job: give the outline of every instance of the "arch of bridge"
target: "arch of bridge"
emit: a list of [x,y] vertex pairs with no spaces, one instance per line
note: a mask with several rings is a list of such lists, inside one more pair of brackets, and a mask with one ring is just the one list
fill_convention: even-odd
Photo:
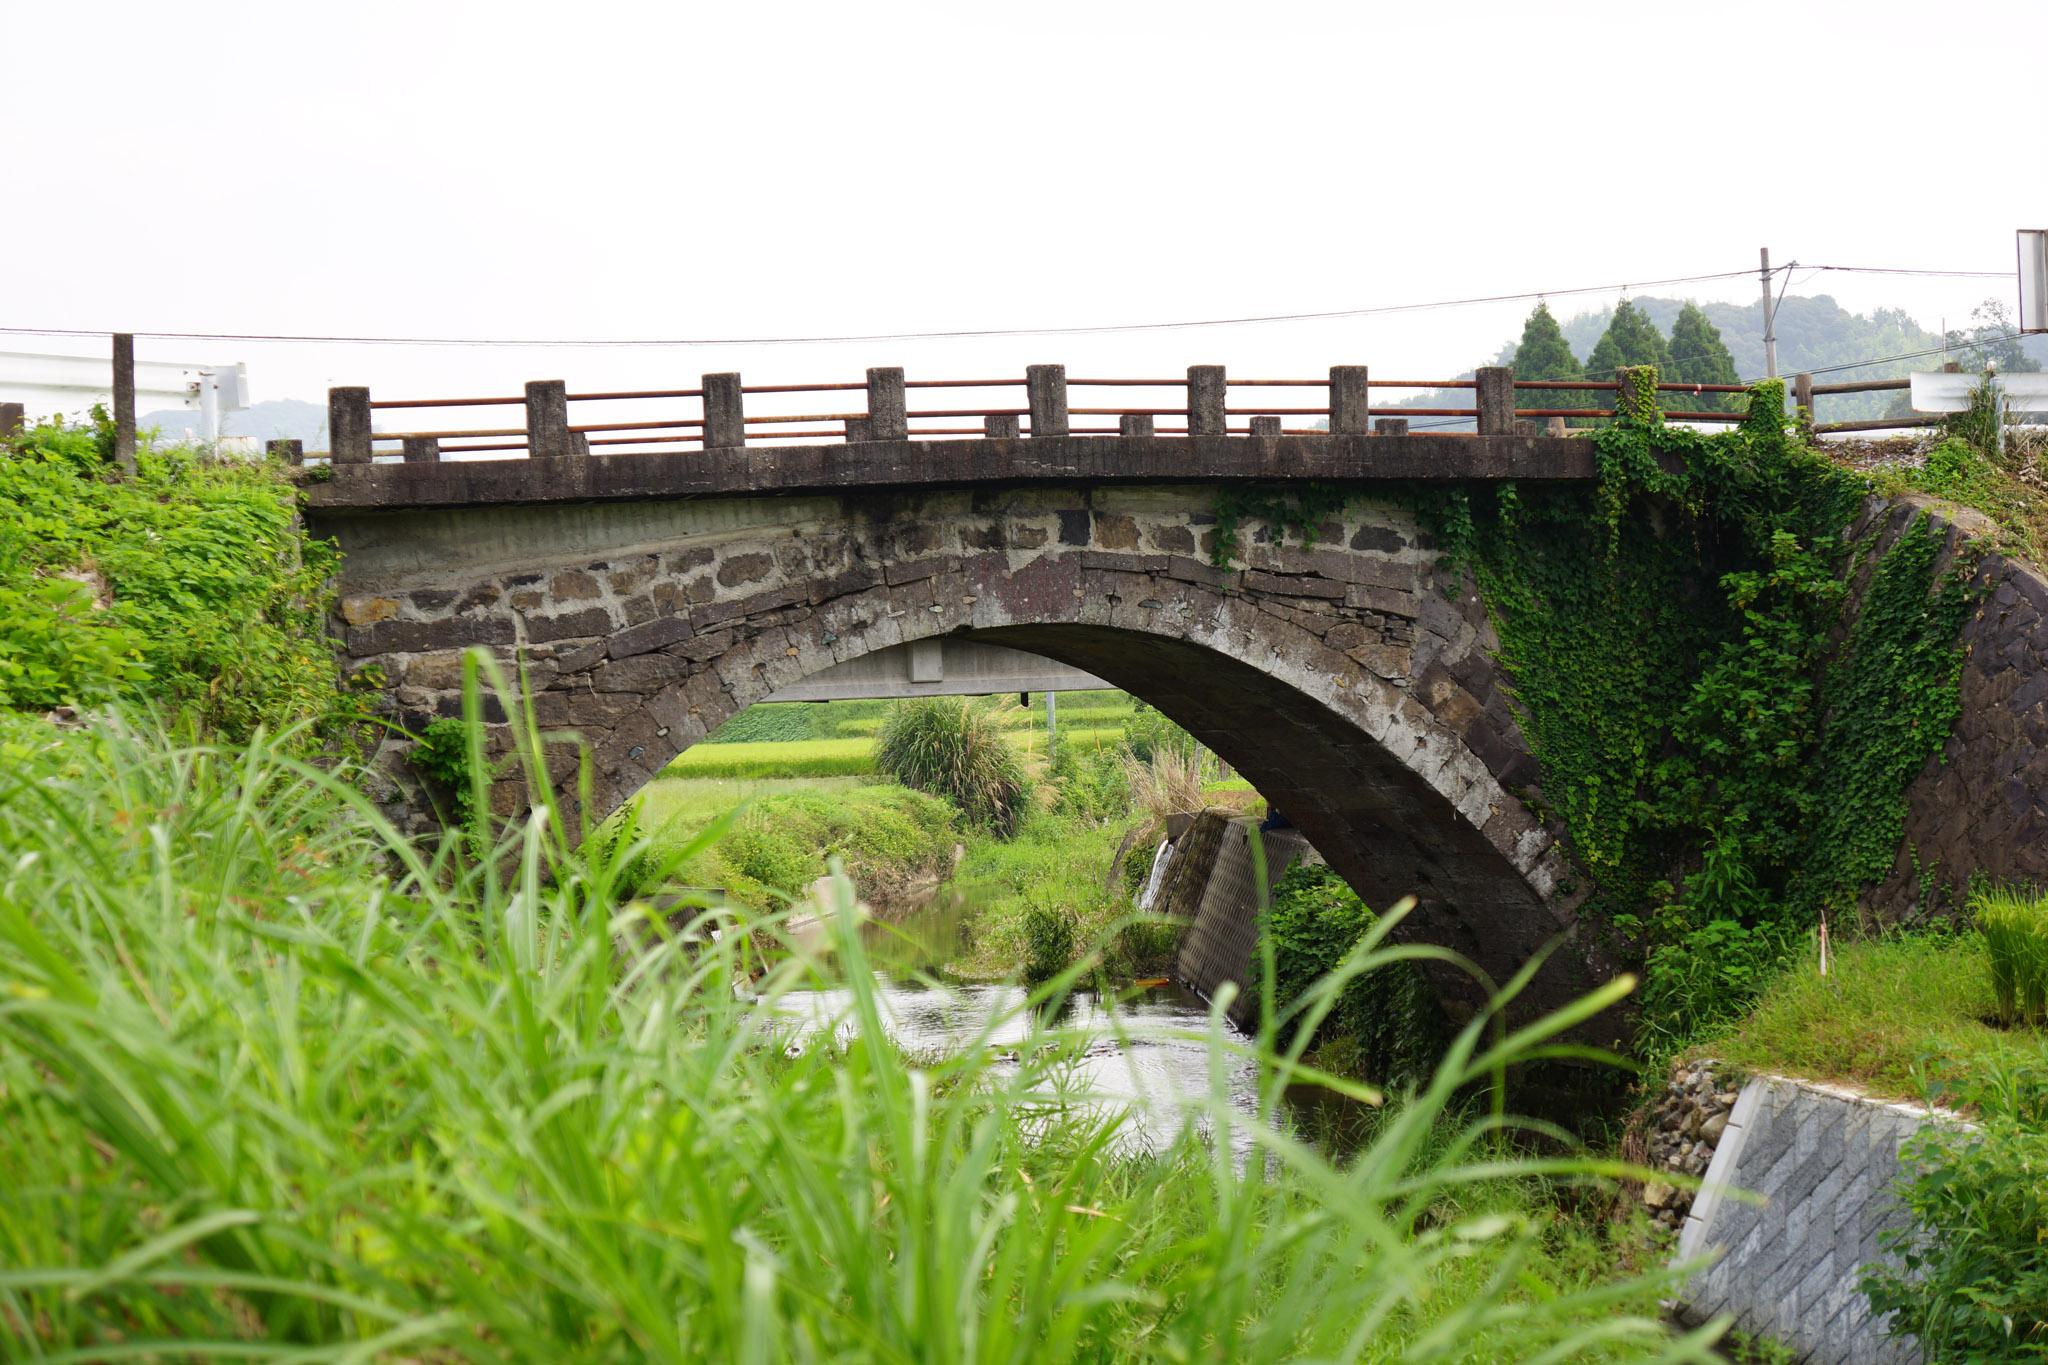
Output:
[[[1493,663],[1494,638],[1470,585],[1450,580],[1411,516],[1393,503],[1356,501],[1308,546],[1254,539],[1231,570],[1209,563],[1214,487],[1052,487],[385,512],[346,531],[341,631],[356,663],[380,668],[388,709],[409,729],[460,709],[460,650],[478,645],[524,664],[541,725],[575,732],[593,757],[595,784],[586,824],[616,810],[680,751],[781,686],[873,650],[958,631],[1074,664],[1151,702],[1249,777],[1373,906],[1419,897],[1407,934],[1457,948],[1501,980],[1575,922],[1558,834],[1531,811],[1537,774]],[[1578,943],[1552,960],[1529,1004],[1546,1004],[1605,975],[1595,947]],[[377,756],[392,813],[425,822],[399,737]],[[528,794],[516,777],[493,793],[501,812],[521,809]],[[573,750],[562,746],[552,777],[573,802]]]

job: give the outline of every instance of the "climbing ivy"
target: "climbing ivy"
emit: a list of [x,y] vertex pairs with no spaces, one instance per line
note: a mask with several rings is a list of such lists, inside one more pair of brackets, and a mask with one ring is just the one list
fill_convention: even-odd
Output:
[[1216,567],[1227,567],[1241,550],[1240,528],[1247,518],[1267,521],[1282,540],[1292,530],[1305,546],[1313,546],[1322,523],[1341,512],[1352,493],[1341,485],[1310,481],[1298,484],[1263,484],[1225,485],[1216,492],[1211,508],[1217,524],[1209,558]]
[[[1797,442],[1784,423],[1782,385],[1759,384],[1738,430],[1711,436],[1648,419],[1619,421],[1593,436],[1598,477],[1592,489],[1501,486],[1415,492],[1412,501],[1449,559],[1477,579],[1501,640],[1500,656],[1541,774],[1541,801],[1560,819],[1589,894],[1582,918],[1611,932],[1618,949],[1645,962],[1644,1015],[1653,1041],[1679,1039],[1740,1005],[1823,912],[1850,913],[1861,888],[1889,870],[1903,832],[1905,785],[1943,741],[1959,707],[1960,627],[1970,607],[1966,563],[1935,585],[1942,534],[1917,521],[1873,564],[1858,566],[1847,538],[1869,486]],[[1854,572],[1868,577],[1850,625],[1842,618]],[[1651,397],[1654,374],[1630,375]]]
[[[1414,487],[1404,492],[1450,568],[1477,580],[1500,639],[1499,659],[1540,772],[1540,790],[1524,794],[1561,822],[1587,894],[1580,918],[1646,967],[1642,1005],[1651,1049],[1675,1043],[1742,1006],[1823,915],[1852,917],[1862,888],[1890,871],[1903,833],[1906,785],[1943,742],[1959,710],[1960,629],[1972,605],[1969,551],[1936,583],[1945,535],[1922,517],[1878,553],[1849,539],[1872,485],[1805,446],[1787,427],[1782,383],[1757,384],[1738,428],[1715,436],[1662,422],[1652,369],[1626,370],[1619,419],[1591,436],[1597,476],[1592,486],[1489,484]],[[1238,552],[1243,521],[1256,517],[1307,542],[1348,497],[1341,485],[1232,487],[1217,495],[1213,562],[1226,565]]]

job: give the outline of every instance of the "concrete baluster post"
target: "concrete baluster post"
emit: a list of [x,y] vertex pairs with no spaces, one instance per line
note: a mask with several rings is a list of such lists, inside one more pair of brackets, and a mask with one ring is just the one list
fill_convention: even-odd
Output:
[[1475,405],[1478,410],[1477,429],[1480,435],[1505,435],[1515,433],[1515,392],[1513,386],[1513,371],[1511,367],[1491,366],[1479,368],[1475,373]]
[[[268,458],[292,466],[304,465],[304,441],[293,439],[271,439],[266,442],[266,453]],[[0,435],[4,435],[4,416],[0,416]]]
[[908,437],[904,372],[899,366],[867,369],[868,427],[866,440],[902,440]]
[[701,383],[704,420],[704,445],[706,449],[726,449],[743,447],[746,439],[741,376],[736,372],[703,375]]
[[0,440],[11,439],[21,434],[25,428],[25,405],[20,403],[0,403]]
[[1069,418],[1065,366],[1061,365],[1034,365],[1027,367],[1027,391],[1032,437],[1050,436],[1056,437],[1069,435]]
[[113,334],[112,339],[112,392],[115,429],[115,459],[123,473],[133,473],[136,467],[137,434],[136,429],[135,362],[132,334]]
[[525,386],[525,403],[528,452],[532,458],[561,458],[571,454],[565,381],[530,381]]
[[1368,366],[1332,366],[1329,372],[1330,431],[1334,434],[1365,434],[1370,431]]
[[1374,434],[1378,436],[1405,436],[1409,434],[1409,421],[1405,418],[1382,417],[1374,421]]
[[[1656,391],[1657,369],[1653,366],[1620,367],[1615,373],[1617,384],[1615,410],[1619,418],[1638,421],[1654,421],[1660,413]],[[1637,390],[1640,382],[1642,391]]]
[[850,417],[845,420],[844,440],[849,444],[865,442],[871,439],[871,419],[867,417]]
[[408,464],[417,463],[437,463],[441,459],[438,438],[430,436],[410,436],[402,439],[403,462]]
[[984,432],[986,437],[993,439],[1014,439],[1020,436],[1020,418],[1014,413],[988,415],[984,419]]
[[1543,429],[1540,422],[1532,418],[1516,418],[1513,422],[1513,434],[1519,436],[1532,437],[1540,435]]
[[369,464],[371,460],[371,416],[369,388],[360,386],[330,387],[328,406],[329,452],[331,463],[335,465]]
[[1800,430],[1810,435],[1816,422],[1814,386],[1813,375],[1801,372],[1795,376],[1794,387]]
[[1227,392],[1225,367],[1218,365],[1190,366],[1187,371],[1188,401],[1188,431],[1190,436],[1220,436],[1227,433],[1226,396]]
[[1126,413],[1119,417],[1119,434],[1127,438],[1152,438],[1155,434],[1155,424],[1153,415],[1148,413]]
[[1279,437],[1282,433],[1281,418],[1276,415],[1261,415],[1250,418],[1250,435],[1257,437]]

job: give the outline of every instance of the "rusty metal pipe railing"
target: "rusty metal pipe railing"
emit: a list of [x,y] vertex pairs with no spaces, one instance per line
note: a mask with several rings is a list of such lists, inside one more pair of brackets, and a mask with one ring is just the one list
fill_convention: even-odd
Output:
[[1226,416],[1243,415],[1260,415],[1291,416],[1296,415],[1327,416],[1330,412],[1329,407],[1294,407],[1260,406],[1258,407],[1225,407]]
[[566,401],[574,402],[580,401],[638,400],[678,398],[700,398],[704,395],[701,388],[693,389],[589,392],[565,394]]
[[1830,384],[1815,384],[1811,391],[1815,396],[1867,392],[1907,390],[1911,387],[1910,379],[1887,379],[1883,380],[1849,381]]
[[430,408],[476,406],[523,405],[526,401],[523,396],[512,397],[446,398],[403,400],[371,400],[368,405],[371,410],[409,408]]
[[[972,388],[995,387],[1023,387],[1027,381],[1022,378],[1008,378],[1010,379],[904,380],[904,389],[923,388]],[[1068,380],[1069,384],[1086,381]]]
[[483,429],[420,432],[371,432],[372,441],[395,441],[409,439],[461,439],[527,435],[527,431],[523,428]]

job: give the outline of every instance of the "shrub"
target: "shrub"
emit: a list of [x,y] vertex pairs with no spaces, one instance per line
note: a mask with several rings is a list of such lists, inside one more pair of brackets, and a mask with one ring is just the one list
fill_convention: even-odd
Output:
[[1897,1313],[1887,1328],[1893,1336],[1914,1336],[1928,1361],[2048,1359],[2048,1204],[2048,1131],[2000,1115],[1973,1132],[1929,1126],[1901,1154],[1907,1173],[1898,1190],[1912,1220],[1909,1226],[1882,1234],[1881,1243],[1899,1256],[1899,1265],[1867,1267],[1863,1287],[1875,1313]]
[[[1366,1078],[1385,1083],[1410,1083],[1430,1074],[1447,1040],[1449,1032],[1434,990],[1414,965],[1397,961],[1351,980],[1321,1023],[1311,1046],[1326,1047],[1338,1042]],[[1303,862],[1290,867],[1275,887],[1263,927],[1272,944],[1274,1006],[1282,1044],[1291,1040],[1302,1020],[1300,1008],[1316,983],[1340,966],[1378,919],[1336,872],[1323,865]]]
[[1027,949],[1024,965],[1024,978],[1027,984],[1035,986],[1053,978],[1072,964],[1075,944],[1075,926],[1071,914],[1062,907],[1035,903],[1026,908],[1021,920]]
[[[888,908],[916,884],[937,878],[951,865],[956,811],[946,801],[896,786],[872,785],[831,792],[804,790],[778,792],[755,801],[715,833],[713,843],[673,870],[673,879],[689,885],[722,887],[731,900],[757,910],[775,909],[826,873],[830,859],[839,858],[860,892],[878,908]],[[707,810],[665,819],[638,803],[625,814],[636,817],[659,848],[690,845],[707,826],[722,823],[718,813]]]
[[1193,737],[1156,708],[1144,702],[1134,700],[1129,720],[1125,724],[1126,740],[1132,752],[1140,762],[1149,762],[1156,753],[1169,752],[1193,756],[1199,747]]
[[1055,806],[1063,813],[1095,823],[1119,819],[1130,812],[1132,801],[1131,786],[1119,751],[1107,748],[1088,748],[1076,743],[1061,743],[1051,766],[1048,778],[1055,791]]
[[333,735],[368,714],[363,695],[338,683],[333,648],[324,630],[337,556],[331,543],[305,539],[298,523],[296,491],[279,471],[260,465],[210,463],[180,451],[143,451],[132,479],[105,479],[102,433],[46,423],[0,445],[0,705],[37,711],[60,702],[94,702],[117,697],[143,700],[197,721],[205,731],[235,740],[311,718],[318,733]]
[[2001,1021],[2009,1025],[2022,1022],[2036,1026],[2048,1025],[2048,899],[2005,888],[1989,888],[1973,894],[1969,902],[1988,949],[1991,981]]
[[1019,760],[987,713],[955,697],[922,698],[903,703],[892,713],[875,749],[876,769],[911,788],[950,799],[972,823],[990,828],[1001,837],[1013,836],[1023,813],[1027,782]]

